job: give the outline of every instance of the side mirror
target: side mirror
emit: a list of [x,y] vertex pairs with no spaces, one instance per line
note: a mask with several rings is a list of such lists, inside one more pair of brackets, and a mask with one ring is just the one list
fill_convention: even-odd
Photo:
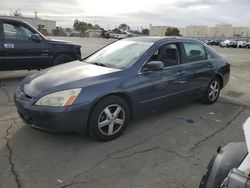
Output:
[[40,42],[42,39],[39,34],[32,34],[30,38],[31,40],[36,42]]
[[144,71],[156,71],[163,70],[164,66],[164,63],[160,61],[151,61],[147,63],[144,69]]

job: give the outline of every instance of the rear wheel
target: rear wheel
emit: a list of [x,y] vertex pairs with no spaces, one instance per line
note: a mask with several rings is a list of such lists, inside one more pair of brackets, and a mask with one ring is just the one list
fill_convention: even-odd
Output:
[[54,59],[53,64],[53,66],[61,64],[75,60],[74,59],[72,56],[68,55],[61,54],[63,55],[59,55]]
[[210,82],[207,87],[204,97],[203,102],[206,104],[212,104],[216,102],[219,96],[222,85],[221,87],[221,82],[217,77],[215,78],[211,81]]
[[100,101],[94,108],[90,116],[89,125],[89,132],[91,136],[100,140],[105,141],[111,140],[116,138],[120,136],[125,130],[127,126],[130,117],[129,116],[129,108],[127,102],[122,99],[122,98],[115,96],[109,96]]

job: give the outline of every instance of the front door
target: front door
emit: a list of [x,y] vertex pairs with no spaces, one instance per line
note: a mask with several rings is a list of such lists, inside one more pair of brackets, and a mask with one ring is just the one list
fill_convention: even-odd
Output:
[[47,42],[44,40],[39,41],[35,41],[31,40],[31,35],[35,33],[24,24],[11,22],[3,22],[3,35],[4,33],[3,45],[4,65],[4,69],[10,70],[19,69],[25,69],[42,68],[48,66],[49,62],[49,54]]
[[[179,97],[181,96],[183,91],[184,91],[180,74],[181,69],[180,69],[179,65],[181,61],[180,50],[180,44],[176,43],[171,44],[165,44],[160,47],[155,52],[149,60],[148,62],[153,61],[160,61],[164,63],[164,69],[159,71],[155,71],[149,72],[142,67],[142,68],[138,75],[139,88],[138,91],[138,96],[140,108],[141,110],[145,110],[164,104],[168,104],[175,103],[182,99]],[[146,67],[147,62],[144,66]]]

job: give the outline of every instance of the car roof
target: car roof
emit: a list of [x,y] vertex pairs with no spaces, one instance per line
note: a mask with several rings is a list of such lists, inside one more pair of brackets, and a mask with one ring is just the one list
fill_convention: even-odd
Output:
[[180,41],[185,42],[183,41],[188,42],[201,42],[200,40],[196,39],[181,37],[177,36],[171,37],[173,36],[168,37],[154,36],[151,36],[147,37],[137,37],[122,39],[125,40],[130,41],[147,42],[156,43],[161,42],[165,42]]
[[0,18],[0,22],[5,22],[18,23],[27,23],[25,22],[20,20],[15,18],[15,17],[11,18]]

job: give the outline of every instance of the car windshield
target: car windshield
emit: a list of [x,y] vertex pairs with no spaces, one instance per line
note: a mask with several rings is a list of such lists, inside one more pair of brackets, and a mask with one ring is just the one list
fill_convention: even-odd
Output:
[[126,41],[118,41],[104,48],[92,55],[86,59],[85,58],[85,62],[107,67],[117,68],[118,69],[122,69],[127,68],[134,64],[150,47],[153,43],[148,42],[128,41],[124,40]]

